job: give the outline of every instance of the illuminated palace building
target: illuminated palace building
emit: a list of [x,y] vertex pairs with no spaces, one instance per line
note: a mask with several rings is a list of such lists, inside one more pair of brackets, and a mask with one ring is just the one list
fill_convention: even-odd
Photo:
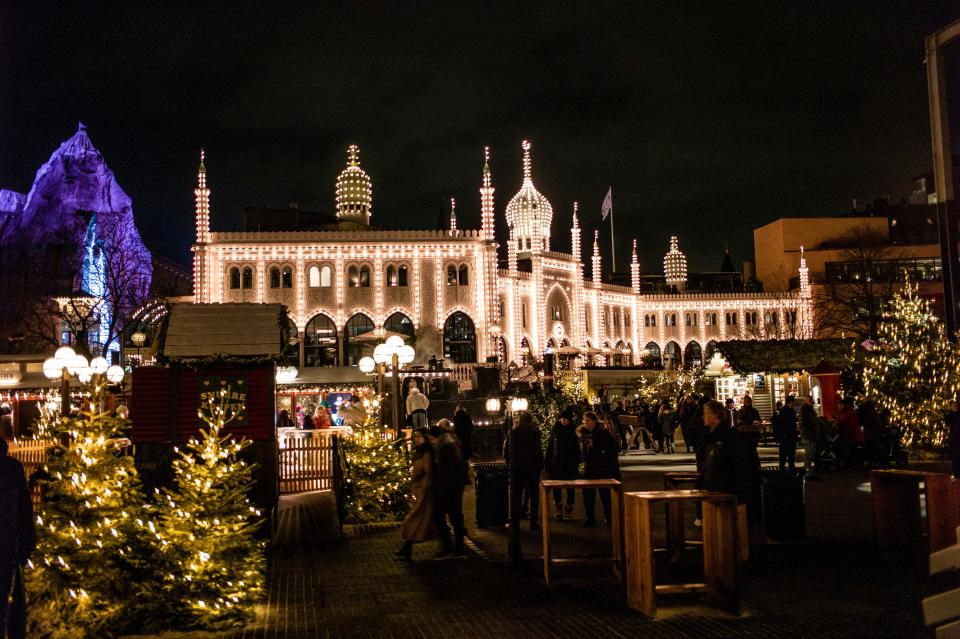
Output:
[[[373,214],[371,181],[360,165],[358,148],[349,147],[347,165],[336,181],[336,217],[285,210],[247,210],[244,232],[212,232],[206,169],[201,161],[196,192],[195,301],[285,304],[300,336],[299,369],[356,365],[383,337],[397,332],[415,347],[417,365],[436,355],[450,365],[492,361],[526,363],[546,352],[576,356],[575,365],[620,366],[675,366],[703,361],[713,342],[728,339],[808,336],[813,319],[803,263],[799,274],[803,285],[796,293],[687,292],[686,260],[673,237],[664,261],[665,291],[650,294],[644,291],[634,242],[629,286],[602,281],[602,261],[595,233],[588,271],[582,258],[582,242],[576,204],[568,218],[573,253],[560,253],[551,248],[551,233],[557,228],[551,203],[534,185],[530,143],[523,142],[523,184],[503,210],[508,228],[505,269],[500,266],[494,229],[497,210],[488,152],[483,165],[480,186],[481,228],[458,228],[453,208],[446,230],[383,230],[370,225]],[[281,214],[296,218],[277,231]],[[270,223],[255,224],[257,214]]]

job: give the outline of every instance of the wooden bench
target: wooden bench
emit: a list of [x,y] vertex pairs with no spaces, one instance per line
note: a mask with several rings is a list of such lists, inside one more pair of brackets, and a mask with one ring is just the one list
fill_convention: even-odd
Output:
[[[693,490],[670,490],[665,491],[630,492],[625,494],[625,525],[626,569],[628,605],[651,618],[656,614],[656,593],[706,592],[725,607],[739,614],[740,599],[739,592],[738,525],[735,496],[711,491]],[[702,508],[704,583],[656,585],[652,521],[654,505],[661,503],[700,503]]]
[[[892,469],[888,470],[876,470],[871,473],[871,487],[876,539],[879,546],[886,549],[901,548],[915,548],[926,532],[929,550],[934,552],[956,544],[956,530],[960,523],[960,484],[948,474]],[[926,500],[926,527],[924,524],[920,506],[921,482]]]
[[[544,578],[548,585],[551,581],[551,568],[553,564],[591,563],[612,561],[618,575],[622,575],[623,561],[623,522],[622,509],[623,495],[621,482],[614,479],[578,479],[574,480],[542,480],[540,486],[540,517],[543,545]],[[600,490],[609,490],[611,494],[611,534],[612,556],[607,558],[563,557],[553,557],[551,552],[550,527],[553,518],[551,511],[553,506],[552,491],[556,489],[583,489],[594,488]]]

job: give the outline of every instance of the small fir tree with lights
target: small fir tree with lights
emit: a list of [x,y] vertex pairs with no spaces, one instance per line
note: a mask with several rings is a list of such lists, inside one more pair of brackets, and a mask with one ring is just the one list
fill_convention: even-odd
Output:
[[27,582],[29,602],[29,636],[60,638],[109,637],[137,624],[140,597],[149,578],[150,547],[157,538],[156,527],[148,519],[132,456],[120,454],[120,449],[130,442],[120,436],[129,426],[126,420],[98,412],[92,404],[88,411],[50,423],[59,442],[52,450],[40,483],[45,495],[37,514],[37,549],[28,565]]
[[161,592],[157,596],[162,599],[176,627],[218,629],[247,621],[253,615],[253,608],[264,592],[264,545],[255,535],[262,522],[260,515],[248,498],[253,485],[252,466],[238,457],[251,442],[221,435],[224,426],[241,415],[245,406],[230,403],[226,392],[212,395],[197,413],[205,425],[197,439],[191,439],[173,462],[174,486],[162,492],[158,517],[162,563]]
[[365,523],[401,520],[409,510],[411,491],[410,462],[406,447],[381,425],[377,415],[381,398],[376,397],[372,400],[363,400],[367,416],[361,425],[353,427],[352,434],[345,438],[342,444],[347,466],[346,506],[347,518],[356,523]]
[[957,349],[946,337],[944,326],[933,314],[929,302],[917,295],[917,287],[908,282],[903,292],[894,296],[880,326],[879,341],[869,345],[870,352],[863,370],[863,393],[860,401],[872,400],[888,416],[891,425],[901,428],[904,444],[913,447],[943,447],[946,443],[946,430],[943,418],[952,398],[956,397],[960,362]]

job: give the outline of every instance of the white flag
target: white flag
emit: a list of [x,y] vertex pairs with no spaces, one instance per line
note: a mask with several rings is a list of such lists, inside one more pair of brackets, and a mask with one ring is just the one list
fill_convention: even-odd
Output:
[[610,187],[604,199],[601,210],[602,220],[605,221],[607,217],[612,211],[612,187]]

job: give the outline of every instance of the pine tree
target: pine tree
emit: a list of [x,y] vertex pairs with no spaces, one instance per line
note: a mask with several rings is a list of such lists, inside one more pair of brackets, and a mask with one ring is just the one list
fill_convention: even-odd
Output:
[[364,406],[367,410],[367,416],[362,425],[354,427],[352,434],[345,438],[342,445],[347,463],[348,474],[346,496],[346,511],[350,520],[360,523],[401,520],[409,510],[411,490],[410,479],[410,460],[402,441],[394,439],[389,431],[384,430],[377,417],[379,398],[372,400],[364,400]]
[[162,599],[175,622],[173,627],[218,629],[244,622],[252,616],[254,604],[262,597],[264,590],[264,545],[255,535],[262,522],[259,512],[252,506],[248,496],[253,483],[251,465],[239,459],[239,454],[252,442],[221,435],[223,427],[241,414],[243,407],[231,408],[224,392],[218,396],[212,396],[198,413],[205,426],[198,439],[192,439],[173,462],[174,487],[164,491],[159,508],[158,523],[164,574],[158,598]]
[[130,425],[124,420],[97,412],[84,412],[53,423],[60,444],[54,448],[46,467],[47,477],[40,482],[45,494],[37,515],[38,546],[29,565],[27,584],[31,604],[29,616],[30,636],[59,638],[106,637],[131,626],[136,617],[132,614],[141,588],[149,578],[144,563],[156,531],[146,516],[138,477],[131,456],[120,454],[120,449],[129,442],[119,436]]
[[940,447],[946,444],[946,433],[943,417],[952,398],[956,396],[960,358],[956,347],[947,340],[943,323],[933,315],[928,301],[917,296],[917,287],[908,283],[903,292],[894,296],[880,326],[879,339],[871,348],[863,373],[864,390],[861,400],[873,400],[880,410],[888,414],[890,424],[901,429],[905,444],[915,447]]

